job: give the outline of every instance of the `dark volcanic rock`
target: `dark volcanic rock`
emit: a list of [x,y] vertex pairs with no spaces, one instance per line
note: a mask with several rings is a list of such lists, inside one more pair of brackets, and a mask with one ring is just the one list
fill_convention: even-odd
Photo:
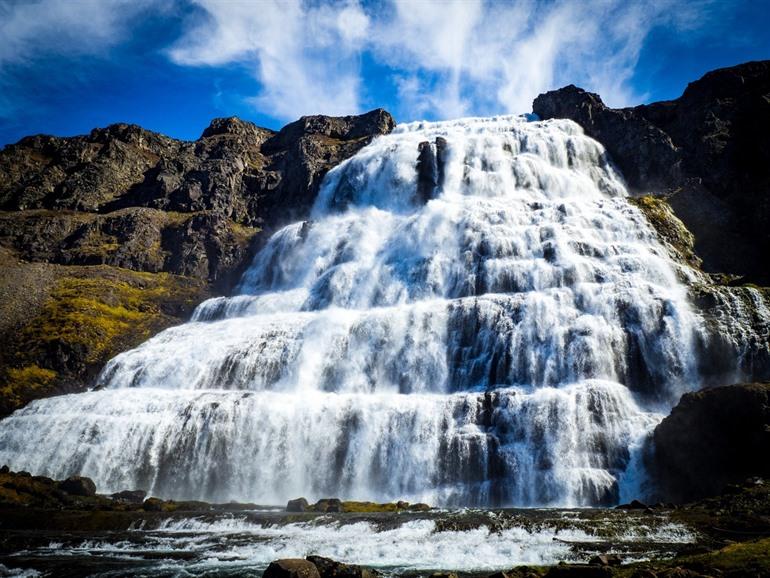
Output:
[[96,493],[96,485],[89,477],[72,476],[62,481],[58,485],[60,490],[68,494],[78,496],[94,496]]
[[674,501],[683,501],[716,494],[727,484],[740,482],[750,476],[770,476],[770,382],[719,387],[685,394],[669,416],[659,424],[654,433],[654,452],[650,460],[651,470],[661,496]]
[[286,509],[287,512],[303,512],[307,510],[309,505],[308,501],[304,498],[299,498],[288,501]]
[[539,96],[533,102],[533,111],[542,118],[569,118],[582,125],[587,134],[603,143],[614,161],[622,171],[632,191],[664,194],[678,216],[695,235],[695,247],[707,271],[741,274],[764,285],[770,284],[770,270],[766,265],[766,256],[770,250],[770,91],[770,61],[761,61],[713,71],[689,85],[681,97],[675,100],[623,109],[609,109],[598,96],[571,85]]
[[270,563],[270,564],[263,574],[263,578],[320,578],[319,572],[315,565],[311,562],[303,559],[282,559]]
[[111,498],[117,501],[134,504],[142,504],[146,498],[147,492],[143,490],[125,490],[115,493],[111,494]]
[[304,218],[315,199],[321,180],[329,169],[354,154],[377,135],[392,131],[394,120],[380,108],[359,116],[335,117],[307,116],[276,132],[236,118],[215,119],[196,142],[178,141],[133,125],[117,124],[77,137],[30,136],[0,150],[0,417],[36,398],[56,393],[78,391],[89,385],[105,361],[125,348],[133,347],[161,329],[186,320],[193,306],[213,293],[227,293],[267,234],[288,221]]
[[380,573],[368,568],[356,565],[343,563],[319,556],[312,555],[307,557],[307,560],[315,565],[319,573],[321,578],[376,578]]

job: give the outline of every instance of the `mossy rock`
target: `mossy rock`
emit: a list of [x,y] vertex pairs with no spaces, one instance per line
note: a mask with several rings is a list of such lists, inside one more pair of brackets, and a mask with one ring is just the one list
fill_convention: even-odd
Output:
[[696,268],[700,268],[701,262],[694,249],[695,239],[693,235],[676,215],[664,197],[651,195],[643,195],[629,198],[630,202],[642,211],[661,239],[673,249],[676,256],[687,264]]
[[108,266],[64,267],[50,265],[56,269],[56,277],[39,306],[17,330],[3,336],[2,368],[0,372],[0,417],[35,399],[60,392],[78,391],[88,386],[106,361],[117,353],[137,345],[164,328],[183,322],[198,303],[210,295],[205,281],[163,273],[143,273]]

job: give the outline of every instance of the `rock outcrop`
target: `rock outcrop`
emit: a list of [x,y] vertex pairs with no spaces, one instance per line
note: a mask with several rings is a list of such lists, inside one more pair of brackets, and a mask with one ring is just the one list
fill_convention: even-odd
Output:
[[599,97],[572,85],[537,96],[532,109],[541,118],[569,118],[582,125],[586,133],[604,144],[613,160],[621,170],[631,190],[640,193],[653,193],[665,196],[679,218],[695,236],[695,249],[706,271],[730,273],[745,276],[747,280],[764,285],[770,284],[770,270],[767,266],[767,255],[770,251],[770,91],[770,61],[761,61],[713,71],[689,85],[679,99],[622,109],[609,109]]
[[770,461],[767,456],[770,449],[770,383],[756,383],[711,388],[684,395],[679,403],[654,431],[654,445],[649,462],[660,497],[666,500],[683,501],[717,494],[728,484],[741,482],[752,476],[770,477]]
[[178,141],[133,125],[115,124],[78,137],[30,136],[0,151],[0,381],[0,417],[38,397],[85,388],[108,358],[141,342],[164,327],[184,321],[198,302],[213,294],[227,292],[269,231],[307,215],[326,171],[357,152],[374,137],[391,131],[396,123],[386,111],[379,109],[355,117],[304,117],[276,132],[236,118],[215,119],[195,142]]

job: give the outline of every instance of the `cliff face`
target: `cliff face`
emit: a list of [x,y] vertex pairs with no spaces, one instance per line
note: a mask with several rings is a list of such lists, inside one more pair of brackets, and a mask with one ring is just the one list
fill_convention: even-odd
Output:
[[307,215],[325,172],[365,146],[374,136],[390,132],[396,123],[388,113],[380,109],[356,117],[305,117],[275,132],[235,118],[215,119],[196,142],[178,141],[133,125],[119,124],[91,131],[90,135],[66,138],[39,135],[26,138],[0,151],[0,415],[38,397],[61,391],[77,391],[87,385],[106,359],[123,349],[134,346],[162,328],[185,319],[196,304],[212,293],[227,291],[267,232]]
[[569,118],[582,125],[586,133],[603,143],[626,179],[632,191],[664,195],[677,216],[695,236],[695,247],[706,271],[730,273],[745,276],[746,280],[765,285],[770,284],[770,270],[767,266],[767,256],[770,251],[770,77],[770,61],[761,61],[713,71],[689,85],[681,97],[675,100],[623,109],[609,109],[598,96],[571,85],[539,96],[533,102],[533,111],[542,118]]

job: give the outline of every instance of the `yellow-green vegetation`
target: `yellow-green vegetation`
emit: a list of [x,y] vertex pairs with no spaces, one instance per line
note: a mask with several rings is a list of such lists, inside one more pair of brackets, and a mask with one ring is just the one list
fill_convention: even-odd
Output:
[[257,227],[252,227],[240,224],[241,223],[232,222],[231,226],[232,230],[237,242],[244,244],[252,238],[256,233],[260,232],[261,229]]
[[369,502],[347,501],[342,501],[342,512],[359,513],[388,512],[394,512],[400,510],[400,509],[396,503],[379,503]]
[[35,364],[31,364],[20,368],[8,368],[6,372],[7,378],[6,383],[0,383],[0,397],[6,405],[17,407],[26,402],[29,396],[44,392],[57,377],[57,372],[50,369],[42,368]]
[[122,277],[100,276],[94,278],[84,277],[68,277],[60,280],[52,292],[41,313],[22,331],[21,339],[32,350],[45,347],[53,342],[86,348],[87,354],[83,360],[87,363],[94,363],[104,359],[105,354],[112,352],[122,339],[128,337],[130,341],[140,341],[149,337],[169,317],[160,309],[163,300],[171,298],[184,300],[185,296],[174,292],[183,289],[171,275],[164,273],[154,274],[133,272]]
[[644,195],[637,197],[632,197],[628,200],[640,209],[645,215],[650,223],[663,240],[671,245],[687,263],[696,267],[700,267],[700,260],[694,252],[694,236],[676,216],[667,201],[660,196]]
[[770,576],[770,537],[761,539],[731,544],[717,551],[685,558],[680,564],[697,571],[706,573],[710,570],[717,569],[727,575],[760,576]]
[[0,376],[0,415],[8,413],[33,399],[50,394],[61,386],[68,390],[80,387],[97,372],[108,359],[123,350],[137,345],[165,327],[182,322],[196,304],[208,296],[207,287],[204,281],[162,273],[136,272],[107,266],[67,267],[68,273],[58,278],[42,305],[18,331],[4,339],[6,369]]

